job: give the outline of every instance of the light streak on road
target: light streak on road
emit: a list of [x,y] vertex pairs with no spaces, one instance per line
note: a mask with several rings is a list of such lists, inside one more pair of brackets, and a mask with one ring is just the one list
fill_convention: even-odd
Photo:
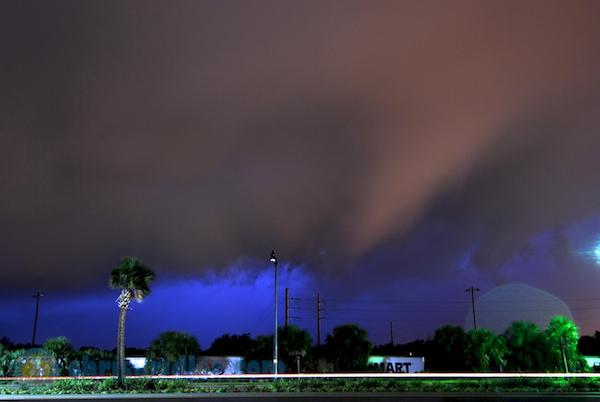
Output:
[[[128,378],[176,379],[201,380],[213,381],[226,380],[269,380],[274,378],[285,379],[300,379],[321,378],[325,379],[344,378],[388,378],[411,379],[475,379],[498,378],[594,378],[600,377],[600,373],[308,373],[304,374],[233,374],[211,375],[152,375],[128,376]],[[46,376],[42,377],[0,377],[0,382],[5,380],[22,381],[30,380],[41,381],[55,381],[59,379],[84,379],[101,380],[109,378],[116,378],[116,376]]]

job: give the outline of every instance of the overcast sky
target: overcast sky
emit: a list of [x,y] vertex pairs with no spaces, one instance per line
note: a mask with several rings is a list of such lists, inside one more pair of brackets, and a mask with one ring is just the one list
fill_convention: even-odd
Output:
[[[137,256],[158,273],[152,295],[129,314],[128,342],[144,348],[159,331],[178,328],[198,336],[204,349],[222,333],[266,333],[272,329],[273,267],[267,259],[275,249],[282,269],[280,289],[288,288],[315,310],[317,293],[330,300],[327,326],[362,319],[349,310],[382,310],[379,321],[356,322],[369,328],[375,343],[388,342],[390,321],[405,329],[397,343],[423,339],[445,322],[464,325],[471,303],[465,288],[479,286],[478,298],[504,285],[522,283],[564,301],[585,334],[600,330],[600,273],[592,252],[600,235],[600,4],[596,1],[274,1],[4,1],[0,3],[0,295],[0,334],[16,342],[30,342],[37,290],[44,293],[38,341],[63,334],[79,345],[96,344],[109,349],[116,338],[116,292],[107,288],[109,272],[123,255]],[[428,303],[437,318],[411,313],[413,302]],[[314,330],[316,318],[292,323]],[[456,303],[452,314],[441,314],[448,303]],[[94,330],[82,331],[84,318]]]

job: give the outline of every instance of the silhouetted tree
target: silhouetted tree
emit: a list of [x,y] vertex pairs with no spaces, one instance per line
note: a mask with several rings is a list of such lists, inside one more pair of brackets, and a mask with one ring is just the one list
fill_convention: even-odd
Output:
[[121,386],[125,378],[125,323],[126,313],[132,300],[140,302],[151,292],[149,286],[155,278],[155,273],[142,262],[138,259],[131,257],[124,257],[119,262],[119,266],[111,271],[109,280],[109,284],[112,288],[121,290],[120,296],[118,297],[117,302],[119,310],[117,356],[118,360],[118,381]]
[[579,340],[578,344],[578,348],[582,355],[587,356],[600,356],[600,332],[596,331],[594,336],[582,336]]
[[425,356],[425,340],[416,340],[403,345],[397,345],[396,348],[397,353],[401,356]]
[[202,354],[210,356],[245,356],[253,345],[253,343],[250,334],[234,335],[225,334],[220,337],[215,339],[212,343],[210,348],[203,352]]
[[5,336],[1,339],[0,340],[0,344],[4,346],[4,347],[8,349],[12,349],[14,347],[14,343],[10,341],[11,340],[7,337]]
[[287,371],[301,371],[301,363],[308,355],[312,347],[312,340],[307,330],[298,327],[294,325],[286,325],[279,328],[278,334],[279,346],[279,358],[283,361]]
[[93,347],[86,346],[88,347],[81,347],[77,353],[77,357],[80,358],[84,356],[88,357],[89,361],[96,361],[96,362],[101,360],[106,361],[111,361],[116,360],[117,354],[113,351],[103,350]]
[[[278,360],[283,363],[287,371],[292,371],[296,369],[302,358],[307,356],[311,348],[312,341],[308,332],[293,325],[289,325],[278,328]],[[273,361],[273,335],[261,335],[252,341],[244,356],[244,360],[248,362],[255,360],[259,362],[264,361]]]
[[345,372],[356,371],[366,371],[370,354],[373,345],[368,341],[368,335],[366,329],[360,327],[354,324],[346,324],[338,326],[333,329],[333,335],[328,335],[326,339],[326,351],[336,370]]
[[372,350],[371,354],[374,355],[402,356],[425,356],[425,340],[417,340],[405,344],[395,345],[389,344],[375,346]]
[[507,364],[507,371],[516,372],[532,372],[545,371],[546,367],[545,360],[549,353],[547,341],[536,324],[531,322],[521,321],[514,321],[509,326],[504,335],[506,340],[507,352],[506,356]]
[[428,347],[429,351],[427,356],[428,368],[432,371],[440,371],[445,372],[452,371],[465,371],[467,367],[466,364],[466,354],[468,343],[467,334],[461,326],[445,325],[436,330],[434,337]]
[[251,341],[251,346],[247,350],[247,351],[244,355],[244,361],[247,363],[254,360],[259,362],[264,361],[273,361],[273,335],[260,335]]
[[467,335],[468,341],[466,353],[467,367],[470,371],[480,372],[499,371],[506,365],[505,356],[507,349],[504,336],[498,336],[494,333],[486,329],[472,329]]
[[165,361],[171,363],[179,360],[181,356],[197,356],[200,352],[200,345],[196,337],[185,332],[175,331],[166,331],[159,334],[151,343],[147,355],[148,360],[155,361]]

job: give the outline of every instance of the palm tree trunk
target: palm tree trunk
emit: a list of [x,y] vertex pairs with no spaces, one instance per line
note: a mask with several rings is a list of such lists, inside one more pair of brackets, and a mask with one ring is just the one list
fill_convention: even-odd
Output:
[[565,369],[565,373],[569,373],[569,370],[566,355],[565,346],[563,342],[561,345],[561,349],[563,360],[564,367]]
[[119,386],[123,384],[125,377],[125,320],[126,316],[127,308],[120,308],[119,314],[118,329],[118,342],[117,347],[118,369],[118,380]]
[[117,302],[120,309],[119,313],[118,332],[117,357],[118,359],[118,380],[119,386],[123,384],[125,377],[125,320],[127,311],[132,298],[132,292],[127,288],[123,288]]

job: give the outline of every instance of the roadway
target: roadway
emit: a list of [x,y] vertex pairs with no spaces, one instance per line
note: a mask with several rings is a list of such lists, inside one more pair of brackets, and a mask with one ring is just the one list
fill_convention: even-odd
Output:
[[59,400],[73,402],[121,402],[125,401],[172,402],[255,402],[265,400],[269,402],[303,402],[309,400],[313,402],[357,402],[361,401],[386,402],[441,402],[454,401],[458,402],[495,401],[511,402],[524,401],[536,402],[541,401],[600,401],[600,393],[495,393],[491,392],[481,393],[430,393],[426,392],[408,393],[333,393],[239,393],[207,394],[129,394],[107,395],[0,395],[0,401],[50,402]]

